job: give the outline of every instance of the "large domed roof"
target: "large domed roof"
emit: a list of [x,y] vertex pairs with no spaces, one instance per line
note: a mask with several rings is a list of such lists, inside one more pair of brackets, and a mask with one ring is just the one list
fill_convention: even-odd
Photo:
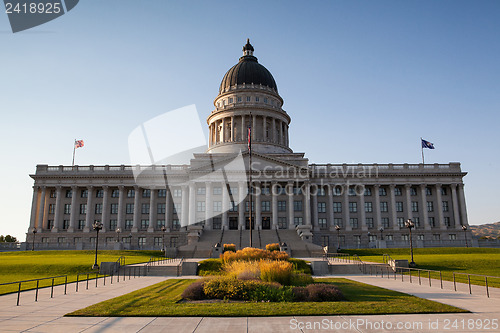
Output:
[[245,84],[250,84],[266,86],[278,92],[276,83],[272,75],[265,67],[258,63],[257,58],[253,56],[254,49],[247,38],[247,43],[243,48],[244,55],[240,57],[239,62],[227,71],[223,78],[220,86],[219,93],[229,90],[230,86]]

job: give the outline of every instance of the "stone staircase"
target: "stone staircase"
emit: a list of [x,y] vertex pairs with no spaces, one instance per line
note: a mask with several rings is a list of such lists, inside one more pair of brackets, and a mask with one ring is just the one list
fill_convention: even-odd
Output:
[[306,258],[313,257],[322,257],[324,252],[322,247],[318,245],[311,243],[305,242],[300,238],[295,230],[278,230],[278,233],[280,241],[286,243],[291,252],[292,257]]

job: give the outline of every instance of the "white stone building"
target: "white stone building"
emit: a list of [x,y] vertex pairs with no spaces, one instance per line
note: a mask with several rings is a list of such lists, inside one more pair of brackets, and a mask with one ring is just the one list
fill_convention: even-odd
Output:
[[[295,243],[288,230],[294,230],[304,241],[323,246],[350,248],[363,247],[406,247],[409,241],[409,232],[404,223],[410,218],[415,224],[412,234],[416,246],[463,246],[466,235],[461,226],[468,226],[462,171],[459,163],[437,164],[309,164],[303,153],[294,153],[289,145],[290,115],[282,108],[283,102],[271,73],[253,57],[253,47],[248,41],[238,62],[225,75],[214,103],[215,108],[208,116],[209,135],[207,153],[194,155],[188,165],[118,166],[58,166],[38,165],[35,174],[31,219],[27,237],[28,244],[32,243],[33,231],[36,227],[35,242],[39,248],[90,248],[94,246],[96,234],[91,228],[95,220],[104,223],[98,242],[106,247],[161,249],[164,239],[166,248],[177,248],[190,242],[192,246],[198,242],[217,240],[235,242],[237,246],[243,246],[243,238],[250,225],[248,182],[249,170],[236,167],[230,163],[239,157],[243,166],[249,166],[248,130],[251,126],[252,146],[253,225],[260,243],[253,244],[264,247],[269,235]],[[134,169],[141,171],[141,183],[134,176]],[[223,176],[214,176],[214,170],[224,168]]]

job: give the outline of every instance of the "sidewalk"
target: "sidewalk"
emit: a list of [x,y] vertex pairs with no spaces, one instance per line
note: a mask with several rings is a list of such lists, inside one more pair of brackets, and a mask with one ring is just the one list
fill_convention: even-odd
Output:
[[[97,286],[90,284],[87,291],[83,282],[78,293],[74,292],[74,283],[68,289],[68,294],[64,295],[63,287],[55,287],[54,298],[50,298],[50,288],[40,293],[38,302],[34,302],[34,294],[30,292],[23,293],[21,297],[21,306],[16,306],[16,295],[0,296],[0,326],[2,332],[62,332],[66,333],[79,332],[170,332],[181,333],[185,332],[206,333],[222,332],[239,333],[253,332],[257,333],[274,332],[439,332],[447,331],[458,332],[500,332],[500,328],[492,329],[491,319],[500,320],[500,299],[481,296],[428,287],[366,275],[337,275],[329,277],[349,279],[407,293],[474,311],[474,313],[458,314],[373,315],[367,316],[268,317],[211,318],[207,317],[136,317],[120,318],[98,317],[62,317],[67,313],[107,299],[119,296],[168,279],[164,277],[143,277]],[[489,321],[489,329],[483,328]],[[474,328],[468,327],[471,322]]]

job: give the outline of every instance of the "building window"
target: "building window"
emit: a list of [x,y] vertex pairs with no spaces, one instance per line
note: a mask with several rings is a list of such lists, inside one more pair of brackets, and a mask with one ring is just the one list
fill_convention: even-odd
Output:
[[353,213],[357,212],[357,203],[355,202],[349,202],[349,212]]
[[403,212],[403,202],[396,202],[396,212]]
[[449,240],[456,240],[456,234],[449,234]]
[[294,195],[298,195],[302,194],[302,189],[299,187],[294,187],[293,189],[293,193]]
[[157,224],[156,224],[158,229],[160,229],[165,226],[165,220],[163,219],[159,219],[157,220]]
[[409,234],[404,234],[400,237],[402,237],[402,241],[406,241],[405,242],[409,241]]
[[178,214],[176,213],[181,212],[181,203],[174,203],[173,206],[173,214]]
[[365,187],[364,194],[364,196],[371,196],[372,194],[371,188]]
[[111,231],[115,231],[117,227],[117,220],[115,219],[113,219],[109,221],[109,230]]
[[443,201],[442,204],[443,212],[448,212],[449,210],[449,208],[448,201]]
[[173,219],[172,222],[172,228],[174,231],[178,231],[180,228],[180,223],[179,219]]
[[127,236],[129,237],[122,237],[122,242],[126,244],[131,244],[131,240],[132,236]]
[[198,187],[197,190],[197,194],[200,195],[205,195],[206,193],[206,188],[204,187]]
[[451,226],[450,219],[449,217],[444,217],[444,223],[447,227]]
[[157,206],[157,214],[165,214],[166,208],[166,204],[164,203],[158,203]]
[[50,190],[50,193],[49,197],[52,198],[56,198],[56,191],[54,190]]
[[72,190],[66,190],[65,195],[66,198],[72,198]]
[[165,198],[166,196],[166,189],[159,189],[158,192],[158,198]]
[[54,226],[54,220],[48,220],[48,228],[49,230],[53,228]]
[[417,192],[415,188],[413,186],[412,188],[411,186],[410,191],[411,196],[416,196],[417,194]]
[[379,190],[379,195],[381,196],[385,196],[387,195],[386,188],[384,187],[380,187]]
[[286,217],[278,217],[278,228],[281,229],[287,229],[287,221]]
[[112,243],[116,240],[115,239],[114,237],[106,237],[106,243]]
[[302,211],[302,201],[294,201],[294,211],[299,212],[297,211]]
[[79,220],[78,223],[78,230],[83,230],[85,226],[85,220]]
[[432,194],[432,189],[430,187],[426,187],[426,196],[431,196]]
[[171,237],[170,240],[170,247],[177,247],[178,241],[178,237]]
[[88,196],[88,190],[86,189],[84,190],[82,190],[81,193],[81,198],[87,198]]
[[335,186],[332,190],[332,195],[335,196],[341,196],[342,194],[342,187],[340,186]]
[[350,226],[353,228],[358,228],[358,219],[356,218],[350,218]]
[[131,189],[127,191],[127,197],[130,198],[134,198],[135,196],[135,190],[133,189]]
[[350,187],[348,191],[348,195],[351,196],[355,196],[356,194],[355,189],[352,187]]
[[133,214],[134,212],[134,204],[132,203],[127,203],[126,206],[126,214]]
[[174,189],[173,192],[173,196],[176,197],[181,197],[182,195],[182,190],[180,189]]
[[95,214],[102,214],[102,204],[100,203],[98,204],[96,204],[95,207]]
[[294,217],[294,224],[295,226],[300,225],[304,224],[303,223],[303,221],[302,217]]
[[216,230],[220,230],[221,228],[221,219],[220,217],[217,217],[213,218],[213,229]]
[[317,196],[325,196],[325,189],[321,187],[320,186],[317,190]]
[[197,201],[197,212],[205,212],[205,201]]
[[270,201],[263,201],[262,200],[261,205],[262,212],[270,212]]
[[109,213],[114,214],[118,214],[118,204],[116,203],[112,203],[111,206],[111,212]]
[[433,234],[433,240],[438,241],[440,240],[440,234]]
[[424,239],[424,235],[423,234],[419,234],[418,236],[417,234],[417,240],[423,241]]
[[238,206],[233,200],[232,202],[231,200],[230,205],[229,211],[232,212],[237,212],[238,210]]
[[413,220],[415,227],[415,228],[419,228],[421,227],[419,218],[418,217],[414,217]]
[[405,227],[405,223],[404,218],[400,217],[397,218],[397,223],[399,228],[403,228]]
[[222,193],[222,188],[220,187],[214,187],[213,190],[213,195],[221,195]]
[[342,218],[334,218],[334,224],[340,226],[338,227],[343,227],[343,223]]
[[70,222],[69,220],[63,220],[63,229],[66,230],[69,228]]
[[66,238],[64,237],[58,237],[58,243],[65,243],[66,242]]
[[[261,190],[262,194],[264,195],[268,195],[270,194],[270,190],[269,187],[263,187]],[[236,188],[231,188],[231,189],[230,193],[235,194],[238,192],[233,192],[233,191],[238,189]]]
[[[248,212],[249,210],[249,203],[247,200],[245,203],[245,211]],[[256,202],[252,201],[252,211],[255,212],[255,207],[254,203]]]
[[111,197],[114,198],[119,198],[119,191],[118,189],[114,189],[113,191],[112,189]]
[[382,218],[381,217],[382,226],[385,228],[389,228],[389,218],[384,218],[386,217]]
[[150,198],[151,196],[151,190],[149,189],[143,189],[142,193],[142,197],[145,198]]
[[385,238],[387,241],[393,241],[393,235],[386,235]]
[[80,204],[80,214],[86,214],[87,212],[87,204]]
[[237,102],[242,102],[242,100],[241,96],[238,96],[237,98]]
[[247,96],[246,99],[247,102],[250,102],[251,101],[251,97],[249,96]]
[[285,212],[286,210],[286,201],[278,201],[278,211],[281,212]]
[[412,200],[411,205],[412,212],[418,212],[418,202],[414,201],[413,202]]
[[220,201],[214,201],[213,204],[213,211],[216,212],[221,212],[222,210],[222,202]]
[[146,237],[138,237],[138,246],[140,247],[144,247],[146,244]]
[[268,104],[266,103],[268,103],[268,98],[266,97],[264,97],[264,103]]
[[258,102],[260,101],[260,98],[259,97],[255,97],[255,101]]
[[133,220],[127,219],[129,220],[125,220],[125,230],[131,230],[133,226]]
[[104,196],[104,192],[101,188],[100,190],[97,190],[96,193],[96,198],[103,198]]
[[447,188],[443,187],[441,189],[441,194],[443,195],[447,195]]
[[318,220],[318,224],[321,230],[322,229],[326,229],[327,227],[327,219],[325,218],[319,218]]
[[373,218],[366,218],[366,224],[368,228],[374,228],[374,222]]
[[372,202],[365,202],[365,212],[371,212],[373,211],[373,207]]
[[64,207],[64,214],[70,214],[71,212],[71,204],[65,204]]
[[77,244],[82,242],[82,238],[80,237],[74,237],[74,244]]
[[388,203],[386,202],[380,202],[380,211],[383,212],[388,212]]
[[142,219],[141,222],[141,226],[140,226],[142,230],[146,230],[149,226],[149,220],[145,219]]
[[149,214],[150,210],[150,204],[148,203],[142,203],[141,208],[141,213],[144,214]]
[[317,205],[318,213],[326,213],[326,203],[324,202],[318,202]]
[[428,220],[429,218],[429,223],[431,227],[435,227],[435,221],[434,217],[429,217]]
[[333,212],[337,213],[341,213],[342,211],[342,203],[340,202],[333,202]]
[[230,96],[228,104],[229,103],[233,103],[233,98],[231,97]]
[[395,186],[394,191],[395,196],[400,196],[402,195],[402,191],[400,187],[396,187]]
[[369,242],[376,242],[377,240],[377,235],[370,234],[368,237],[369,237]]
[[163,245],[162,241],[162,237],[154,237],[154,246],[157,247],[162,247]]
[[431,201],[427,201],[427,211],[429,212],[433,212],[434,208],[433,210],[433,202]]
[[54,214],[55,209],[55,205],[53,204],[49,204],[49,209],[48,213],[50,214]]

